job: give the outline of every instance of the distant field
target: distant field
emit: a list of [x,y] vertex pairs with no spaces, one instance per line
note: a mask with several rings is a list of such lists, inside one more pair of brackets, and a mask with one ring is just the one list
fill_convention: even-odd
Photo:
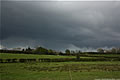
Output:
[[[99,61],[97,62],[40,62],[22,63],[0,63],[0,80],[87,80],[104,79],[120,79],[120,61]],[[37,55],[27,54],[16,54],[0,53],[0,58],[4,59],[17,58],[17,59],[24,58],[53,58],[51,59],[58,58],[77,58],[74,56],[66,56],[48,55]],[[88,57],[82,57],[83,59]],[[108,54],[107,56],[109,56]],[[92,58],[91,56],[90,58]]]
[[[108,54],[84,54],[88,56],[92,56],[105,57],[119,57],[120,59],[120,54],[110,54],[106,53]],[[84,55],[83,53],[82,55]]]
[[[30,54],[19,54],[13,53],[15,54],[9,53],[0,53],[0,59],[3,59],[4,62],[6,62],[5,58],[6,59],[18,59],[15,61],[19,61],[19,59],[37,59],[35,60],[39,61],[39,59],[47,59],[45,58],[50,59],[59,59],[65,62],[66,61],[75,61],[76,60],[76,56],[71,56],[63,55],[65,56],[59,55],[44,55]],[[120,55],[116,54],[81,54],[80,57],[80,61],[120,61]],[[65,60],[67,59],[72,59],[70,60]]]
[[[3,59],[9,59],[7,58],[11,59],[16,58],[18,59],[23,58],[37,58],[35,59],[42,58],[48,58],[52,59],[57,58],[76,58],[76,56],[68,56],[54,55],[44,55],[30,54],[17,54],[13,53],[15,54],[9,53],[0,53],[0,58]],[[94,56],[103,57],[116,57],[120,58],[120,54],[108,54],[110,55],[106,54],[84,54],[88,56],[89,57],[83,56],[79,56],[82,58],[94,58]],[[83,53],[82,55],[84,55]]]
[[52,55],[43,55],[29,54],[18,54],[4,53],[0,53],[0,58],[3,59],[9,59],[7,58],[11,59],[15,58],[19,59],[24,58],[37,58],[35,59],[42,58],[48,58],[52,59],[57,58],[75,58],[75,56],[66,56]]

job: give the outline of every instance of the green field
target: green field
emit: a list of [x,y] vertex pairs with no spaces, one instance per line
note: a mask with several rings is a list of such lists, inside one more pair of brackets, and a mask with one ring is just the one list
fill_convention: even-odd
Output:
[[[120,61],[98,61],[96,62],[40,62],[22,63],[0,63],[0,80],[87,80],[104,79],[120,79]],[[66,56],[48,55],[43,55],[21,54],[16,54],[0,53],[0,57],[1,59],[5,59],[10,58],[8,59],[17,58],[17,59],[24,58],[43,58],[75,58],[75,56]],[[83,57],[81,58],[85,58],[87,57]],[[117,55],[112,55],[115,56]],[[109,56],[108,54],[107,56]]]
[[30,58],[32,59],[33,58],[39,59],[37,58],[48,58],[52,59],[57,58],[75,58],[75,56],[66,56],[52,55],[40,55],[26,54],[18,54],[4,53],[0,53],[0,58],[5,59],[9,59],[7,58],[11,59],[16,58],[18,59],[23,58],[27,58],[25,59]]

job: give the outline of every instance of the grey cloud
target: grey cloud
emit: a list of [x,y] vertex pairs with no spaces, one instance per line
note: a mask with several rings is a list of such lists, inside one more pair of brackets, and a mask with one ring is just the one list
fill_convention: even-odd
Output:
[[[6,1],[2,1],[2,18],[1,16],[2,22],[2,44],[6,46],[13,47],[20,45],[20,46],[30,45],[32,46],[41,45],[46,47],[49,48],[60,50],[62,50],[66,48],[71,48],[71,46],[77,49],[79,48],[86,47],[93,47],[91,48],[103,47],[107,46],[110,47],[114,46],[116,47],[120,47],[119,42],[120,44],[120,31],[119,33],[120,27],[120,12],[119,10],[120,6],[120,2],[49,2],[29,1],[10,1],[12,2]],[[16,43],[21,41],[22,38],[22,40],[21,45]],[[25,43],[28,39],[29,43]]]

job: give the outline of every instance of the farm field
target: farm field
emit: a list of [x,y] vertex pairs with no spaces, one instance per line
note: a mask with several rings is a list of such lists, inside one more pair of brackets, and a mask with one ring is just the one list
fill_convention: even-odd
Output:
[[11,59],[16,58],[18,59],[23,58],[27,58],[25,59],[30,58],[37,58],[35,59],[42,58],[48,58],[52,59],[57,58],[75,58],[75,56],[65,56],[51,55],[41,55],[27,54],[18,54],[4,53],[0,53],[0,58],[3,59],[9,59],[7,58]]
[[[72,61],[70,62],[40,62],[22,63],[0,63],[0,76],[1,80],[87,80],[104,79],[120,79],[120,61],[97,61],[88,62],[90,61],[84,62],[76,62]],[[34,55],[28,54],[30,55],[22,54],[16,54],[0,53],[0,58],[5,59],[10,58],[8,59],[16,58],[20,59],[21,58],[75,58],[75,56],[64,56],[46,55]],[[85,58],[87,57],[83,57],[81,58]]]

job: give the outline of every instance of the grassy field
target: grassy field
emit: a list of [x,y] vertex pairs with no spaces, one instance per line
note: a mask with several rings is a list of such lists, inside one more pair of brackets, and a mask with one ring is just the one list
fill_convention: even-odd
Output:
[[[50,58],[50,59],[55,59],[55,58],[76,58],[76,56],[59,56],[59,55],[11,54],[11,53],[0,53],[0,59],[8,59],[9,58],[9,59],[13,59],[16,58],[16,59],[21,59],[21,58],[28,59],[28,58],[34,59],[35,58],[35,59],[39,59],[39,58]],[[96,57],[94,57],[94,56],[98,56],[98,57],[117,57],[120,58],[120,55],[119,54],[115,54],[115,55],[114,54],[110,54],[108,55],[108,54],[86,54],[89,57],[83,56],[79,58],[96,58]],[[93,57],[92,57],[93,56]]]
[[[120,79],[120,61],[101,61],[96,62],[43,62],[37,63],[39,62],[25,63],[0,63],[0,79],[3,80],[87,80],[104,79]],[[8,59],[17,58],[50,58],[75,58],[75,56],[63,56],[45,55],[34,55],[28,54],[30,55],[22,54],[14,54],[0,53],[0,58],[5,59],[10,58]],[[82,57],[85,58],[87,57]]]
[[30,59],[35,58],[35,59],[42,58],[48,58],[52,59],[57,58],[75,58],[75,56],[66,56],[52,55],[41,55],[27,54],[18,54],[4,53],[0,53],[0,58],[3,59],[9,59],[7,58],[11,59],[15,58],[19,59],[24,58],[28,59],[26,58],[32,58]]

